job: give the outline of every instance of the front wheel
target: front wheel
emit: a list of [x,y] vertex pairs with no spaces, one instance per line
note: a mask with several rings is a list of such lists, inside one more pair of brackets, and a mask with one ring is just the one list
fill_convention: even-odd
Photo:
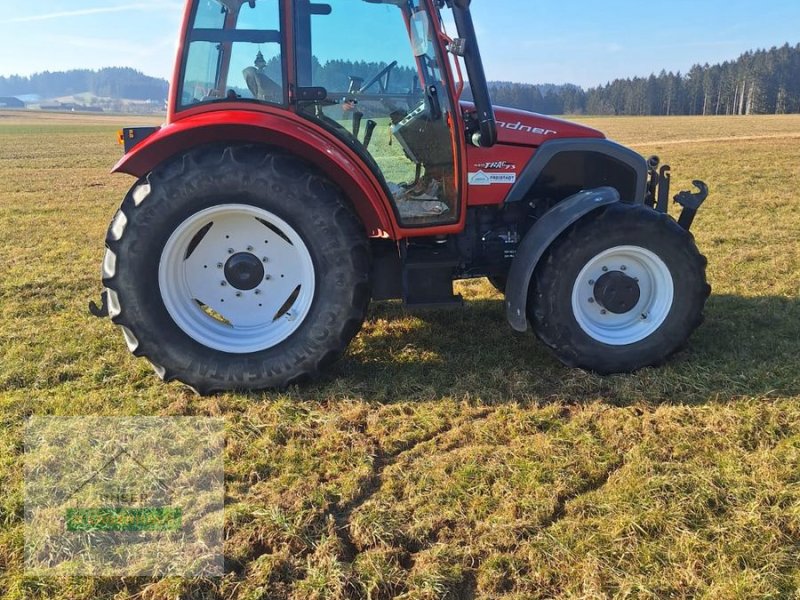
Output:
[[253,146],[205,147],[157,169],[132,189],[109,229],[103,281],[108,291],[110,316],[122,330],[133,354],[146,357],[165,380],[178,379],[201,393],[281,387],[313,377],[341,355],[362,324],[370,297],[368,240],[361,224],[335,188],[300,160]]
[[565,364],[605,374],[631,371],[660,364],[685,344],[691,334],[701,324],[704,305],[710,291],[705,275],[706,260],[698,251],[691,235],[670,218],[646,207],[621,204],[608,207],[581,220],[554,244],[536,271],[529,298],[529,316],[537,334]]

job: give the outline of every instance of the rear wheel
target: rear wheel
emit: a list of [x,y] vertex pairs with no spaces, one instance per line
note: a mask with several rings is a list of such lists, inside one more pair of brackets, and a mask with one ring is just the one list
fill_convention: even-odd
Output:
[[700,325],[705,302],[710,292],[705,276],[706,259],[698,252],[692,236],[669,217],[645,207],[620,204],[602,209],[579,222],[554,244],[536,271],[529,301],[529,316],[537,334],[565,364],[602,373],[628,372],[662,363],[685,344],[692,332]]
[[252,146],[201,149],[157,170],[130,191],[108,233],[104,273],[111,317],[122,329],[131,351],[150,360],[161,378],[181,380],[201,393],[282,387],[314,376],[341,355],[363,321],[370,295],[368,243],[363,228],[334,187],[299,160]]

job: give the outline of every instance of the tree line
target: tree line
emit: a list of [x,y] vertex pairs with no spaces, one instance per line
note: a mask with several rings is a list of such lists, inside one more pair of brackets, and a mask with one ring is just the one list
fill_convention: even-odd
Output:
[[534,85],[504,82],[490,82],[490,91],[495,104],[549,114],[650,115],[735,115],[800,113],[800,44],[793,47],[787,44],[781,47],[747,52],[735,60],[715,65],[695,65],[686,74],[662,71],[659,75],[621,79],[586,90],[574,85]]
[[[337,60],[330,60],[323,63],[315,56],[312,56],[311,74],[313,85],[324,87],[330,91],[342,92],[347,90],[351,76],[362,79],[364,85],[389,65],[384,62]],[[392,69],[389,75],[389,82],[388,91],[392,93],[405,93],[410,91],[418,76],[414,69],[398,65]],[[367,93],[378,93],[380,88],[377,82]]]
[[0,77],[0,96],[12,96],[36,94],[44,98],[53,98],[89,92],[97,96],[121,99],[162,101],[167,98],[168,84],[165,80],[147,76],[140,72],[130,68],[107,68],[97,71],[84,69],[61,72],[44,72],[26,77],[20,76]]

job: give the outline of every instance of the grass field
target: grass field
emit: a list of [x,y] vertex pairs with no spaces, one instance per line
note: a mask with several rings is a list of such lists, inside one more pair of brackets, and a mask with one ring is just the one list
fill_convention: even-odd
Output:
[[[111,322],[89,318],[85,304],[99,293],[99,268],[107,222],[132,181],[107,173],[119,156],[114,133],[126,118],[0,115],[0,594],[12,599],[347,598],[794,598],[800,597],[800,202],[800,117],[684,118],[591,118],[584,121],[645,154],[656,153],[673,165],[676,187],[687,188],[692,177],[705,178],[713,191],[695,226],[697,242],[709,259],[709,277],[714,289],[703,324],[687,349],[662,369],[606,378],[564,368],[530,335],[515,335],[505,323],[501,298],[482,280],[459,286],[469,301],[464,311],[411,316],[395,303],[374,304],[361,334],[326,380],[285,393],[197,398],[178,384],[162,385],[145,362],[132,358]],[[226,418],[226,577],[219,579],[54,579],[26,577],[23,571],[23,424],[29,415],[208,415]]]

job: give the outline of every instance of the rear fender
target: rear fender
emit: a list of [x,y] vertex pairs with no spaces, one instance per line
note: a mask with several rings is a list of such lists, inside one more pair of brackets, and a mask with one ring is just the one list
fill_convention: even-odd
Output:
[[508,320],[513,329],[522,332],[528,329],[527,307],[529,288],[534,271],[547,250],[569,227],[585,216],[600,208],[620,201],[620,196],[616,189],[609,187],[601,187],[576,194],[562,201],[539,219],[523,238],[509,272],[506,288],[506,312]]
[[215,143],[251,143],[268,145],[283,149],[305,160],[317,168],[341,189],[349,199],[371,237],[396,237],[391,209],[378,181],[343,143],[297,119],[251,111],[225,110],[198,114],[165,126],[139,144],[114,167],[113,172],[121,172],[141,178],[166,161],[199,146]]

